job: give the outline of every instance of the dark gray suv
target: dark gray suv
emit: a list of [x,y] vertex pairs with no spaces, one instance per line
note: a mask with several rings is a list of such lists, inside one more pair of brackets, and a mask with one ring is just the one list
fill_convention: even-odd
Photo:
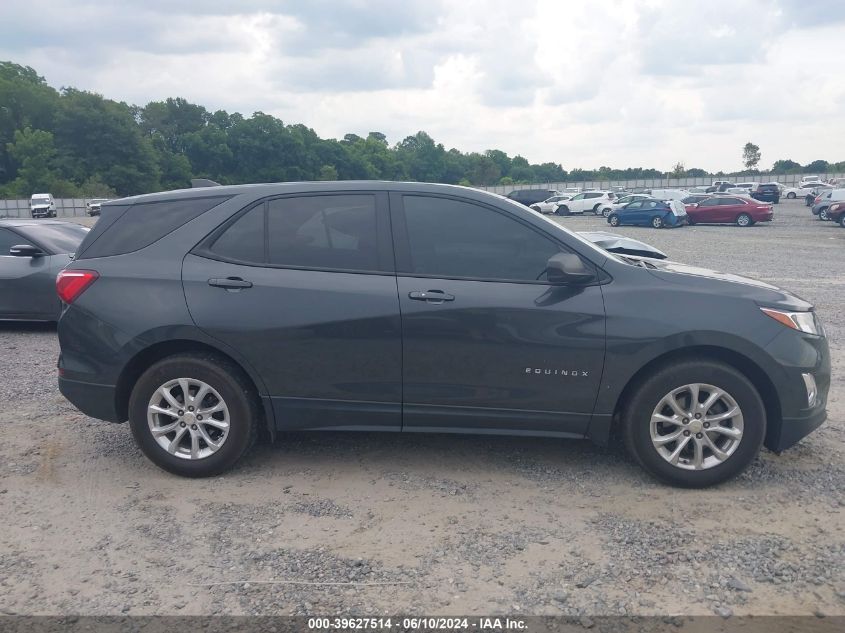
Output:
[[638,462],[657,477],[677,485],[699,487],[723,481],[749,465],[763,444],[775,452],[788,448],[822,423],[831,372],[827,342],[811,305],[789,293],[762,282],[673,263],[612,255],[525,207],[495,195],[462,187],[416,183],[340,182],[232,186],[152,194],[103,204],[101,218],[56,282],[65,307],[60,320],[59,387],[84,414],[114,422],[127,420],[142,451],[160,467],[185,476],[209,476],[230,468],[254,443],[259,430],[349,430],[509,434],[589,439],[602,444],[617,430]]

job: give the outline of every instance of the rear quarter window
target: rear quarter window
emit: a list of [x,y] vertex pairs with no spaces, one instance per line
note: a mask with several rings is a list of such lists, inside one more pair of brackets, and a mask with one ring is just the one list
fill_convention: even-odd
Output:
[[80,246],[76,259],[84,259],[111,256],[137,251],[150,245],[203,213],[229,199],[230,195],[212,197],[166,200],[128,205],[107,205],[102,208],[101,218]]

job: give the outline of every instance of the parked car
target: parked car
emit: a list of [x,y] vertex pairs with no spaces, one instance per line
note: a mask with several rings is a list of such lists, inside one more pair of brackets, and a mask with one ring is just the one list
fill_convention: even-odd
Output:
[[97,198],[89,200],[86,204],[86,211],[89,216],[99,216],[102,204],[109,201],[109,199]]
[[530,205],[530,208],[536,211],[545,214],[554,214],[560,204],[569,200],[572,197],[568,195],[556,195],[558,196],[553,196],[541,202]]
[[767,222],[773,219],[773,208],[771,204],[763,203],[746,196],[722,194],[711,197],[699,203],[686,206],[690,224],[735,224],[741,227],[751,226],[758,222]]
[[582,188],[578,187],[568,187],[561,190],[561,193],[565,195],[569,195],[570,197],[582,192]]
[[761,183],[751,192],[751,197],[759,201],[769,202],[773,204],[778,204],[780,200],[780,186],[776,183]]
[[813,205],[811,210],[814,215],[818,216],[819,220],[830,220],[828,212],[832,202],[842,201],[845,200],[845,189],[831,189],[822,192],[814,198]]
[[67,264],[89,229],[73,223],[49,220],[45,221],[35,221],[31,219],[0,219],[0,320],[45,321],[57,321],[62,306],[56,294],[55,283],[56,275]]
[[789,199],[804,198],[810,194],[815,195],[817,190],[821,187],[833,188],[824,183],[818,182],[808,182],[798,186],[785,188],[781,195]]
[[829,219],[840,224],[845,229],[845,202],[834,202],[828,210],[828,215]]
[[613,210],[620,209],[626,205],[637,200],[642,200],[651,198],[650,194],[629,194],[622,197],[618,197],[601,206],[601,212],[604,217],[608,217]]
[[735,186],[729,181],[718,180],[714,181],[710,187],[706,188],[705,193],[724,192],[729,188]]
[[799,182],[799,186],[803,186],[804,184],[809,183],[823,182],[820,176],[816,175],[806,175],[802,176]]
[[617,198],[613,192],[605,191],[586,191],[575,195],[569,200],[564,202],[559,205],[556,211],[556,215],[561,215],[582,214],[587,211],[591,211],[596,215],[600,215],[602,207],[610,204]]
[[533,204],[536,204],[544,201],[551,197],[563,195],[561,191],[546,189],[523,189],[510,192],[506,197],[529,207]]
[[666,259],[667,255],[662,251],[644,242],[631,238],[603,231],[593,231],[589,232],[578,232],[578,235],[588,240],[607,251],[618,254],[650,258],[653,259]]
[[845,187],[845,178],[839,177],[834,178],[830,178],[826,183],[836,188],[841,188]]
[[619,209],[611,212],[606,221],[613,227],[624,225],[641,226],[652,226],[653,228],[678,227],[688,223],[687,213],[683,204],[678,200],[661,200],[651,198],[632,202]]
[[738,183],[733,186],[726,189],[725,192],[728,193],[748,195],[751,195],[752,191],[756,190],[758,183],[752,182],[746,182],[742,183]]
[[115,422],[127,421],[142,452],[162,469],[189,477],[214,476],[232,467],[253,445],[261,427],[271,433],[292,430],[447,431],[591,439],[602,444],[616,428],[639,463],[660,479],[680,486],[701,487],[726,481],[754,461],[762,444],[780,453],[823,423],[830,378],[829,346],[812,305],[767,283],[675,263],[613,255],[527,208],[488,192],[446,185],[380,182],[314,182],[231,186],[150,194],[104,204],[101,217],[55,282],[64,307],[59,323],[59,389],[85,415]]
[[705,187],[691,187],[687,190],[691,194],[706,194],[707,192],[707,188]]
[[663,200],[681,200],[689,196],[689,191],[682,189],[675,189],[666,188],[662,189],[651,189],[651,197]]
[[32,218],[52,218],[56,217],[56,206],[52,194],[48,193],[41,193],[37,194],[33,194],[30,200],[30,209]]

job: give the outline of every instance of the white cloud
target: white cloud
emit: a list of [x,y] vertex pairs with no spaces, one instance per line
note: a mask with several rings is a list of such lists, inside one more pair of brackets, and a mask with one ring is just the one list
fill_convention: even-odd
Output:
[[54,85],[93,90],[116,99],[138,104],[179,95],[213,110],[274,113],[288,123],[303,122],[324,137],[383,130],[392,142],[423,129],[440,142],[467,152],[498,148],[536,162],[555,161],[566,167],[649,166],[667,169],[678,160],[711,170],[739,168],[741,147],[749,139],[762,147],[764,165],[780,158],[843,160],[828,140],[845,132],[845,93],[833,52],[845,33],[845,4],[840,0],[594,0],[589,3],[563,3],[556,0],[465,0],[458,2],[423,0],[316,0],[309,2],[254,0],[232,3],[215,0],[149,0],[142,5],[94,0],[36,0],[0,5],[0,23],[4,24],[0,58],[32,65]]

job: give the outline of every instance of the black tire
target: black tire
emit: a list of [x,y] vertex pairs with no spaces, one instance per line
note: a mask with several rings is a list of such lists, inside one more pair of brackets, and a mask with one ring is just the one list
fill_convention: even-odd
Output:
[[593,208],[593,214],[597,216],[601,214],[601,203],[597,203]]
[[796,194],[794,192],[790,192],[785,196],[789,199],[794,199],[796,198]]
[[663,228],[664,224],[663,220],[660,216],[655,216],[652,220],[651,224],[653,228],[658,229]]
[[619,217],[617,214],[611,214],[608,218],[607,220],[610,225],[614,227],[615,227],[619,226],[620,222]]
[[826,207],[819,210],[818,218],[822,221],[829,221],[830,219],[827,207]]
[[736,221],[737,226],[744,227],[748,227],[753,225],[753,220],[749,214],[745,213],[742,213],[737,216]]
[[568,206],[564,205],[561,205],[556,208],[555,214],[561,216],[569,216],[570,212]]
[[[675,362],[665,365],[643,380],[637,387],[622,414],[626,447],[637,462],[647,471],[659,479],[672,485],[690,488],[700,488],[718,484],[734,477],[743,471],[758,456],[766,431],[766,411],[759,394],[751,382],[735,368],[717,361],[702,360]],[[703,470],[688,470],[671,464],[659,454],[652,442],[650,432],[651,415],[663,397],[674,389],[693,383],[702,383],[720,388],[729,394],[740,408],[743,416],[743,434],[734,452],[723,462]]]
[[[136,442],[146,457],[162,469],[175,474],[188,477],[205,477],[217,475],[229,469],[253,447],[258,434],[258,422],[262,419],[258,397],[250,381],[237,366],[223,358],[210,353],[186,353],[172,356],[159,361],[148,368],[135,383],[129,402],[129,423]],[[147,416],[148,403],[157,389],[169,381],[179,378],[189,378],[204,381],[219,393],[229,410],[229,424],[228,435],[219,450],[202,459],[184,459],[171,454],[157,443],[148,425]]]
[[840,215],[838,221],[839,223],[842,228],[845,228],[845,213],[844,213]]
[[607,207],[602,210],[602,215],[606,218],[612,213],[612,209],[608,207]]

